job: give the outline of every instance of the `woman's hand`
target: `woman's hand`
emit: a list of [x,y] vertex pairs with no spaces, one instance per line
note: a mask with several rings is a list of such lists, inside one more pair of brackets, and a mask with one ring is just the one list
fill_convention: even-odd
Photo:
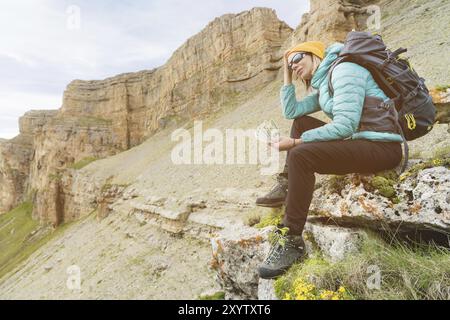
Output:
[[289,50],[286,50],[284,53],[283,57],[284,63],[285,66],[288,67],[288,58],[287,53],[288,55]]
[[269,145],[274,148],[279,150],[280,151],[287,151],[291,149],[297,145],[301,143],[302,143],[301,139],[297,139],[285,137],[279,137],[281,138],[277,141],[275,141],[269,142]]
[[292,71],[289,67],[287,53],[288,55],[289,50],[286,50],[284,53],[283,57],[284,65],[284,84],[286,85],[290,85],[292,82]]

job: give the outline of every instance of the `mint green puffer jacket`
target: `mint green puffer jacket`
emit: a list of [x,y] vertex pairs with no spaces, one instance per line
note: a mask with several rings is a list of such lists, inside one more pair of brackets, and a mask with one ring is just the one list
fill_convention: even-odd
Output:
[[334,96],[330,97],[328,90],[328,72],[331,65],[337,58],[344,44],[336,43],[326,49],[325,57],[313,76],[311,83],[314,91],[300,101],[296,100],[294,85],[282,86],[280,94],[284,117],[292,119],[322,110],[332,121],[324,126],[304,132],[301,138],[304,142],[311,142],[350,139],[365,139],[379,141],[395,141],[402,142],[402,138],[399,134],[393,133],[366,131],[356,132],[358,128],[361,117],[363,105],[366,96],[378,97],[384,100],[389,99],[379,87],[368,70],[354,63],[346,62],[340,64],[333,70],[332,82],[334,90]]

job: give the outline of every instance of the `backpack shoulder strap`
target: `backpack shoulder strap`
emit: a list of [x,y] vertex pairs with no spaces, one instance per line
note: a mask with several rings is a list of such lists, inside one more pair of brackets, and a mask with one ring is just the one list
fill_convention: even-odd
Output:
[[332,97],[333,97],[334,93],[334,89],[332,83],[332,74],[336,66],[346,60],[346,57],[340,57],[334,61],[330,68],[328,72],[328,86],[329,96]]

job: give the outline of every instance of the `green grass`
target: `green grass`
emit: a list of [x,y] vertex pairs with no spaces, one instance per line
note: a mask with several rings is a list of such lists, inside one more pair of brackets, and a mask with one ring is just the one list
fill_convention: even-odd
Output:
[[11,211],[0,216],[0,279],[26,259],[38,249],[52,239],[61,234],[73,223],[67,223],[60,226],[54,231],[50,229],[39,225],[39,222],[32,219],[32,204],[28,202],[20,205]]
[[62,174],[60,173],[50,173],[52,174],[48,174],[50,175],[48,176],[51,181],[56,180],[56,181],[60,181],[62,178]]
[[437,148],[433,153],[433,158],[441,158],[450,157],[450,146],[444,146],[446,147]]
[[437,85],[435,89],[438,91],[445,91],[450,88],[450,85]]
[[201,300],[224,300],[225,298],[225,293],[223,292],[217,292],[217,293],[210,295],[204,295],[199,297],[198,299]]
[[[317,252],[302,263],[294,265],[285,275],[277,279],[275,283],[276,294],[279,298],[320,299],[320,292],[329,292],[331,296],[341,299],[381,300],[388,299],[414,300],[419,299],[450,299],[450,254],[448,250],[434,245],[413,244],[407,245],[395,240],[393,243],[389,244],[376,235],[369,232],[360,252],[351,255],[341,262],[333,263],[327,261]],[[380,271],[380,286],[375,286],[376,270]],[[340,288],[344,294],[338,294]]]
[[3,271],[17,255],[25,249],[27,237],[34,231],[38,229],[39,223],[31,218],[32,207],[32,203],[25,203],[6,213],[0,216],[0,278],[3,273]]
[[102,193],[106,192],[110,189],[114,187],[122,188],[125,189],[131,185],[130,183],[114,184],[113,184],[107,182],[102,186],[101,191]]
[[255,226],[255,227],[259,229],[262,229],[269,226],[276,226],[280,224],[281,224],[283,216],[283,208],[272,208],[270,213],[260,218],[259,224],[258,222]]
[[87,157],[69,166],[69,168],[77,170],[79,170],[85,167],[91,163],[98,160],[98,158],[94,157]]
[[82,126],[86,126],[90,127],[91,126],[95,126],[99,125],[108,126],[112,124],[112,120],[98,117],[80,116],[82,117],[78,117],[77,120],[78,124]]

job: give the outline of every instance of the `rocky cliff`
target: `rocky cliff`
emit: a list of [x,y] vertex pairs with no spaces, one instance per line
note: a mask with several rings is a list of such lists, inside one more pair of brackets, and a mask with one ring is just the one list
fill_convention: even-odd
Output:
[[[243,92],[262,86],[274,80],[281,65],[279,49],[293,29],[278,19],[273,9],[256,8],[239,14],[227,14],[212,21],[198,34],[192,37],[173,54],[166,64],[154,70],[125,74],[99,81],[73,81],[65,90],[62,108],[48,121],[44,122],[30,137],[30,132],[23,132],[11,142],[2,144],[5,148],[2,159],[3,169],[0,179],[10,182],[2,185],[0,208],[5,212],[25,198],[27,192],[31,192],[34,205],[33,217],[56,224],[74,217],[64,208],[70,208],[71,189],[70,166],[88,158],[100,159],[121,152],[141,143],[152,134],[172,121],[193,119],[217,112],[226,101]],[[11,152],[12,143],[20,147]],[[28,114],[23,117],[24,121],[30,118]]]
[[[143,142],[149,136],[171,124],[206,117],[221,110],[225,104],[260,88],[280,77],[282,52],[296,42],[313,39],[322,40],[327,43],[343,40],[348,30],[365,28],[364,22],[368,14],[366,6],[370,1],[358,1],[328,0],[330,1],[311,1],[311,12],[302,17],[300,26],[294,31],[278,18],[272,9],[257,8],[238,14],[227,14],[212,21],[199,33],[186,41],[163,66],[152,70],[125,74],[98,81],[87,81],[75,80],[65,89],[62,107],[31,136],[24,133],[14,140],[27,142],[14,149],[17,155],[6,150],[2,162],[5,168],[1,178],[12,183],[4,185],[0,205],[3,213],[28,197],[34,202],[34,218],[57,224],[77,216],[67,208],[72,208],[71,166],[87,159],[101,159],[124,151]],[[10,171],[11,163],[21,162],[20,174]],[[29,155],[22,156],[19,149]]]
[[64,101],[60,112],[60,116],[91,116],[105,119],[110,121],[119,145],[124,149],[142,143],[145,138],[164,126],[171,117],[184,117],[188,119],[210,114],[220,108],[221,103],[235,94],[266,84],[275,78],[277,70],[281,67],[280,58],[278,54],[279,48],[292,31],[290,27],[278,19],[273,9],[256,8],[239,14],[228,14],[220,17],[211,22],[199,33],[189,39],[179,48],[174,53],[166,64],[153,70],[121,75],[101,81],[75,81],[70,84],[64,94]]
[[[238,95],[261,87],[275,79],[281,66],[281,52],[293,42],[314,38],[326,41],[343,39],[346,32],[358,26],[357,12],[344,15],[340,10],[348,5],[341,1],[312,1],[312,12],[304,17],[301,24],[293,34],[291,28],[277,18],[274,10],[259,8],[237,14],[227,14],[212,21],[199,33],[186,41],[163,66],[152,70],[126,74],[99,81],[86,81],[76,80],[69,84],[64,94],[62,108],[32,134],[23,132],[15,140],[5,144],[1,179],[11,182],[2,185],[1,212],[6,212],[28,196],[34,201],[34,218],[58,224],[73,215],[63,208],[70,207],[71,190],[69,166],[88,158],[103,158],[128,149],[141,143],[147,138],[170,123],[207,116],[221,109],[222,105]],[[12,171],[16,162],[21,163],[19,171]],[[12,143],[19,146],[10,152]],[[364,11],[359,3],[354,5]],[[339,30],[339,34],[332,33]]]
[[34,110],[27,113],[19,119],[19,124],[20,134],[15,138],[8,140],[1,139],[0,144],[0,212],[7,212],[25,200],[30,196],[30,167],[35,155],[35,151],[34,136],[40,132],[42,128],[49,120],[55,116],[57,112],[52,110],[48,111],[40,111]]
[[290,47],[300,42],[309,41],[322,41],[328,45],[336,41],[340,42],[344,41],[348,32],[352,30],[365,30],[367,27],[367,20],[371,12],[368,8],[369,5],[378,4],[379,1],[373,0],[353,0],[349,1],[345,0],[314,0],[310,2],[310,12],[303,15],[299,24],[290,37],[286,44],[286,48]]
[[[398,25],[395,10],[403,14],[416,13],[408,20],[415,25],[424,23],[430,13],[444,19],[441,13],[449,4],[439,0],[430,2],[419,0],[405,7],[398,1],[312,1],[310,13],[304,16],[295,31],[278,19],[272,10],[257,8],[235,15],[225,15],[216,19],[177,50],[165,65],[153,70],[121,75],[100,81],[74,81],[67,87],[62,108],[55,112],[28,112],[21,120],[21,135],[9,141],[0,141],[0,180],[1,204],[5,211],[26,199],[32,200],[34,218],[57,225],[69,221],[76,221],[61,235],[38,250],[0,282],[0,292],[7,297],[58,298],[195,298],[203,291],[220,285],[227,298],[256,298],[260,288],[264,298],[273,283],[259,283],[254,268],[267,251],[267,232],[252,227],[270,213],[255,207],[254,198],[268,191],[274,182],[260,174],[261,165],[175,165],[170,158],[174,144],[170,134],[181,125],[192,133],[192,119],[203,119],[203,129],[254,128],[264,120],[274,119],[286,134],[291,124],[280,115],[278,91],[281,83],[281,52],[298,41],[317,39],[329,42],[343,39],[348,30],[363,28],[368,4],[377,3],[381,5],[388,44],[392,47],[399,47],[405,39],[390,31]],[[364,226],[380,231],[383,227],[401,228],[408,234],[430,230],[436,235],[449,227],[448,164],[450,134],[448,124],[448,88],[440,87],[432,93],[441,106],[440,123],[424,138],[411,142],[411,174],[401,181],[395,175],[332,177],[318,176],[308,231],[324,253],[338,260],[357,249]],[[435,58],[429,62],[433,67],[418,64],[430,54],[423,50],[425,42],[416,43],[412,36],[408,41],[414,65],[422,68],[421,74],[433,84],[447,83],[448,72],[439,71],[442,61]],[[66,288],[66,268],[74,263],[84,272],[82,291],[71,291]],[[432,43],[446,42],[441,33]],[[121,272],[121,279],[111,275]]]

